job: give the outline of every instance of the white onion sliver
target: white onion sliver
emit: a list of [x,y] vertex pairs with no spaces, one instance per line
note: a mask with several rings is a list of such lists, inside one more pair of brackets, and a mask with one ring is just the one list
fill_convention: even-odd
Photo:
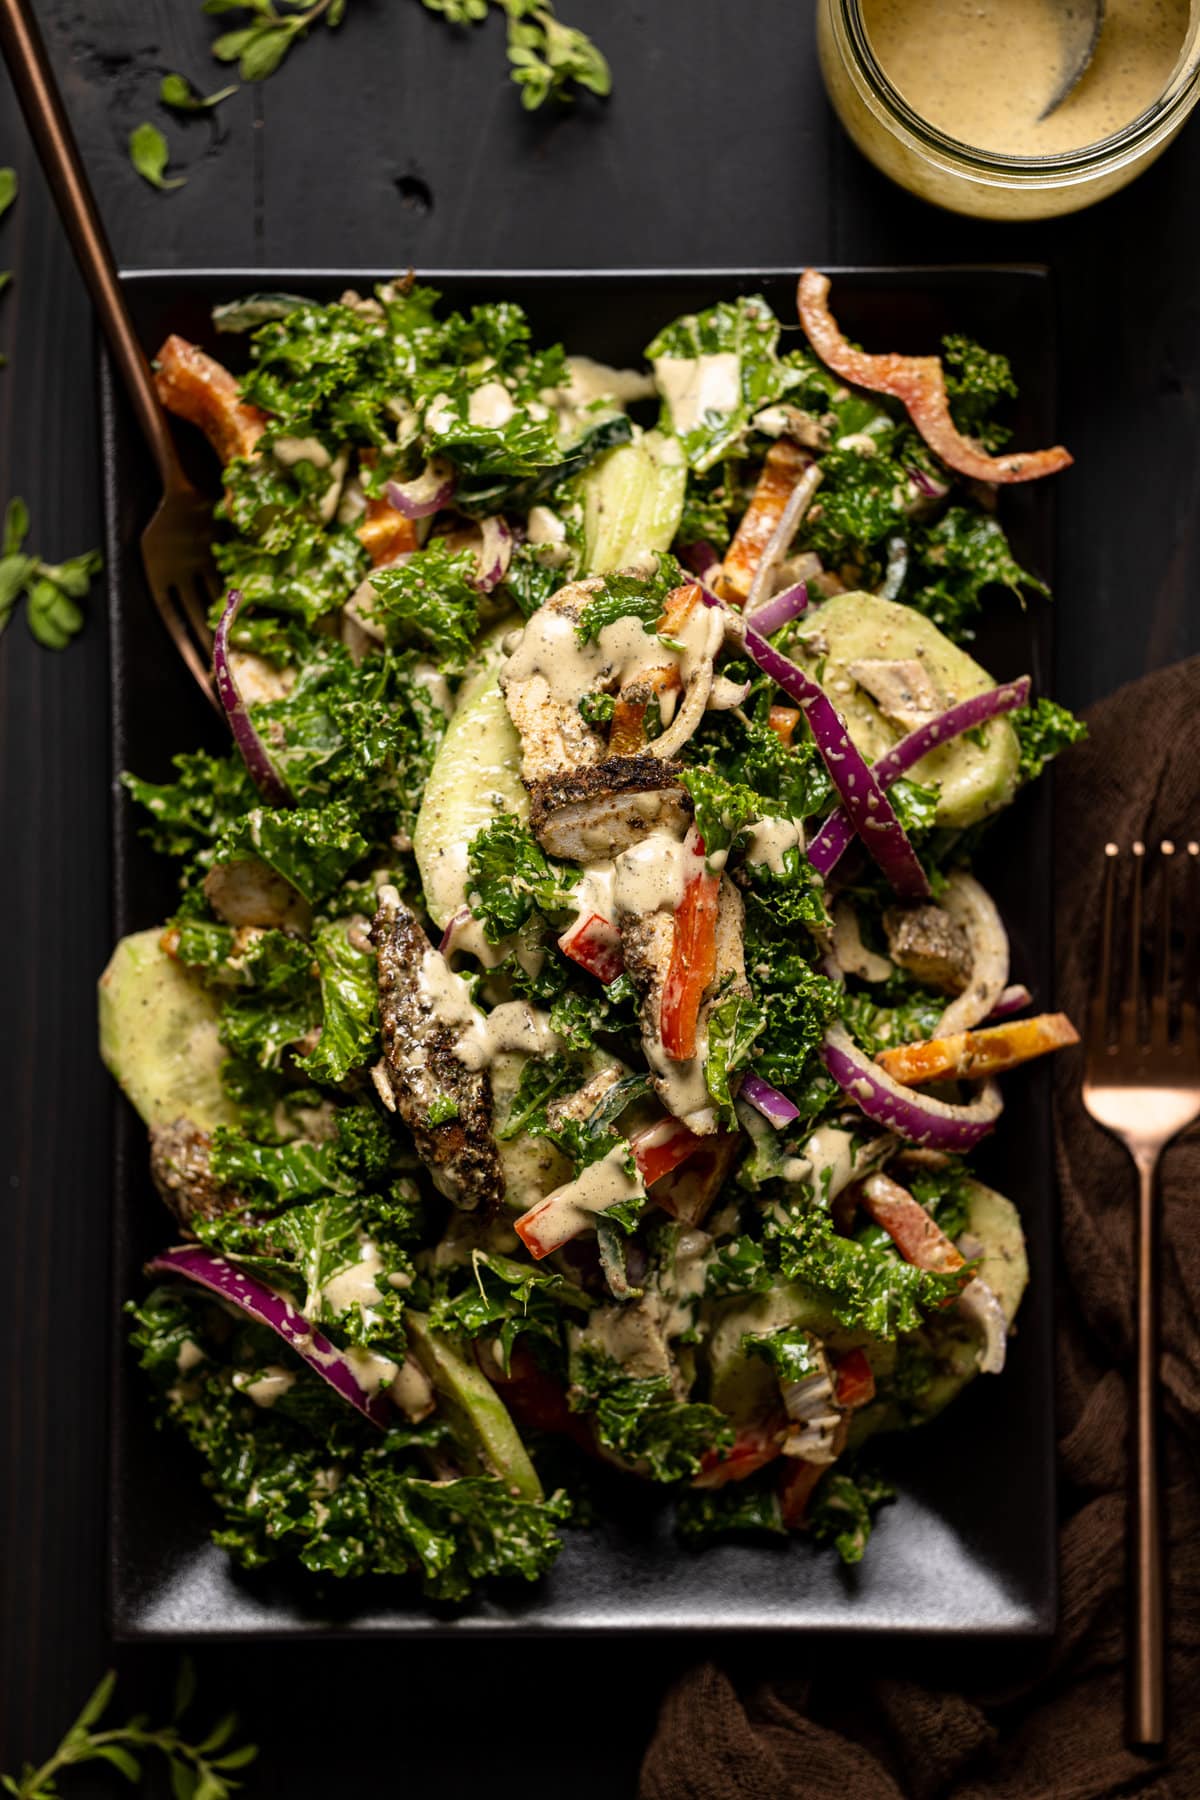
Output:
[[944,1010],[936,1034],[943,1036],[968,1030],[989,1016],[1008,983],[1010,958],[1008,938],[999,912],[990,896],[974,876],[960,870],[950,875],[941,904],[954,920],[965,929],[971,952],[971,968],[967,988]]

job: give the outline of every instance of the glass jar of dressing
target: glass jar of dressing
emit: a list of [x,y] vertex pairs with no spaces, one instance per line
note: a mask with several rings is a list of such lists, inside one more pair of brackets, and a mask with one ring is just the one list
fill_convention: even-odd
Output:
[[1046,112],[1062,82],[1062,0],[818,0],[818,45],[825,84],[840,119],[859,148],[893,180],[937,205],[974,216],[1011,220],[1053,216],[1082,208],[1127,184],[1173,140],[1200,96],[1200,0],[1108,0],[1090,65],[1061,104]]

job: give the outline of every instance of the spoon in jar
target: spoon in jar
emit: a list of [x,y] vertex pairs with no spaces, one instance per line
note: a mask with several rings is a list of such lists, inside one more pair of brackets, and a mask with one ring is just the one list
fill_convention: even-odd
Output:
[[1047,119],[1073,92],[1091,64],[1104,23],[1105,0],[1050,0],[1059,22],[1061,48],[1060,79],[1049,101],[1039,116],[1039,121]]

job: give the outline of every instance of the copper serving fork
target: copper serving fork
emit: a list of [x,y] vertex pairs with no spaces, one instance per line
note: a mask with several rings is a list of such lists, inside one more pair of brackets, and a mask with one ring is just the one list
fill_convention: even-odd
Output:
[[206,618],[221,590],[211,556],[212,503],[194,487],[184,474],[166,417],[158,401],[147,359],[136,337],[88,179],[28,0],[0,0],[0,45],[66,232],[163,485],[163,499],[140,539],[143,563],[154,602],[175,646],[209,701],[220,710],[209,674],[211,640]]
[[[1124,859],[1117,845],[1107,844],[1099,979],[1089,1007],[1083,1103],[1092,1117],[1126,1145],[1138,1171],[1137,1325],[1132,1512],[1133,1570],[1133,1647],[1128,1738],[1136,1746],[1158,1746],[1164,1742],[1164,1623],[1157,1436],[1158,1331],[1155,1178],[1164,1147],[1200,1115],[1200,1042],[1197,1031],[1196,981],[1197,879],[1200,844],[1188,843],[1184,857],[1177,857],[1175,845],[1166,840],[1159,846],[1159,908],[1153,946],[1144,945],[1145,845],[1132,844],[1128,923],[1123,933],[1124,951],[1116,940],[1117,880]],[[1173,954],[1172,921],[1182,899],[1184,949],[1181,967]],[[1122,993],[1111,1018],[1115,968],[1122,959],[1126,965]],[[1151,979],[1143,984],[1143,948],[1151,950]],[[1178,1007],[1172,1005],[1173,983],[1180,982]]]

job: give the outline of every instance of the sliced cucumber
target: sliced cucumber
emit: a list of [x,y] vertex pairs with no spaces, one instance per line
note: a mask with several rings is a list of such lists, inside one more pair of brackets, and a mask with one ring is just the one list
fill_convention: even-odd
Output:
[[218,1007],[201,983],[160,948],[161,926],[125,937],[118,943],[99,982],[99,1032],[101,1057],[147,1125],[167,1125],[182,1117],[204,1130],[236,1122],[236,1112],[221,1086],[220,1068],[226,1054],[218,1039]]
[[522,1498],[536,1501],[544,1498],[541,1483],[507,1408],[473,1361],[467,1361],[448,1338],[432,1329],[426,1316],[409,1310],[404,1318],[413,1351],[443,1403],[460,1448],[471,1461],[498,1478]]
[[466,903],[467,850],[474,835],[506,809],[523,821],[528,817],[528,797],[519,776],[520,744],[497,681],[504,637],[521,623],[513,614],[494,626],[482,640],[461,685],[455,709],[430,773],[413,833],[414,850],[429,912],[441,927]]
[[686,463],[678,440],[653,430],[600,456],[581,479],[584,517],[584,574],[603,574],[625,567],[647,552],[667,551],[676,535],[682,514],[687,475]]
[[[883,716],[871,695],[852,678],[851,665],[872,660],[920,662],[944,700],[944,708],[996,686],[991,675],[913,608],[866,593],[846,593],[829,600],[807,618],[796,636],[797,660],[820,681],[846,720],[852,740],[870,762],[875,762],[907,733]],[[1000,718],[931,752],[913,767],[910,779],[939,791],[937,823],[961,829],[999,810],[1012,800],[1019,777],[1019,745],[1009,720]]]

